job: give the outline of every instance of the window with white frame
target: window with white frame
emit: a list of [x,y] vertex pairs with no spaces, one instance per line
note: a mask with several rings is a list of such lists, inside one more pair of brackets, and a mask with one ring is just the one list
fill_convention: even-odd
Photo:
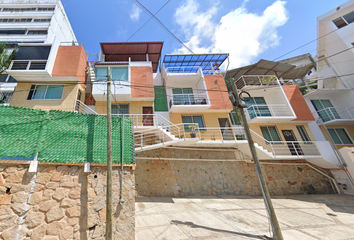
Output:
[[301,138],[305,143],[306,144],[311,144],[310,139],[308,135],[304,126],[303,125],[300,125],[296,126],[297,129],[301,137]]
[[129,114],[129,104],[112,104],[111,107],[111,113],[114,114]]
[[351,12],[345,15],[333,20],[333,23],[338,27],[336,28],[341,28],[347,26],[349,24],[353,23],[354,21],[354,11],[352,12]]
[[31,85],[31,87],[28,95],[27,100],[60,100],[62,97],[64,86],[65,85]]
[[201,130],[205,131],[205,127],[203,117],[202,115],[184,115],[186,116],[182,116],[182,123],[186,123],[184,124],[184,128],[185,132],[189,132],[193,131],[189,128],[189,125],[193,125],[196,124],[198,129]]
[[[114,81],[127,81],[129,80],[128,73],[128,67],[126,66],[122,66],[124,67],[111,67],[111,80]],[[99,81],[106,81],[107,79],[108,68],[106,67],[96,67],[96,80]]]
[[260,128],[264,138],[268,141],[272,142],[274,144],[282,144],[281,139],[280,137],[277,129],[276,126],[261,126]]
[[335,144],[340,145],[349,145],[353,144],[353,141],[349,135],[344,128],[329,128],[328,131],[331,137],[331,138]]

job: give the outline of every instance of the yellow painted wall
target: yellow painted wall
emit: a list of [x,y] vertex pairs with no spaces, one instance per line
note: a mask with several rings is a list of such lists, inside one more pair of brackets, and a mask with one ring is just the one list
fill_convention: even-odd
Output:
[[[228,118],[231,125],[231,121],[229,118],[229,114],[227,113],[197,113],[193,114],[189,113],[172,113],[170,117],[170,121],[174,124],[176,124],[183,132],[183,128],[182,125],[177,125],[182,123],[182,116],[185,115],[202,115],[203,117],[204,122],[206,130],[207,131],[205,131],[201,133],[201,137],[205,140],[221,140],[222,136],[220,131],[220,127],[218,119],[221,118]],[[189,137],[190,132],[187,132],[185,137]],[[230,132],[230,135],[234,136],[234,132]]]
[[[112,104],[129,104],[129,114],[143,114],[143,107],[152,107],[154,106],[154,102],[152,101],[119,101],[117,102],[112,102]],[[105,101],[96,101],[95,110],[98,114],[107,114],[107,102]]]
[[274,124],[270,123],[268,124],[250,123],[249,125],[251,130],[252,130],[258,134],[263,137],[263,135],[260,128],[262,126],[276,126],[279,135],[282,141],[285,141],[284,137],[282,133],[282,130],[291,130],[294,132],[296,140],[299,141],[303,141],[300,134],[296,127],[296,126],[300,125],[304,126],[307,133],[311,141],[315,141],[315,138],[310,128],[307,123],[295,123],[297,124],[291,123],[278,123]]
[[[350,136],[353,141],[354,139],[354,126],[352,125],[331,125],[327,126],[328,129],[333,128],[344,128],[346,131]],[[331,141],[331,139],[327,133],[327,132],[322,125],[320,128],[323,134],[328,141]],[[340,145],[336,144],[336,147],[339,149],[345,147],[353,147],[353,145]]]
[[[64,88],[62,98],[61,100],[27,100],[28,95],[32,84],[30,83],[18,83],[10,102],[10,106],[15,106],[31,108],[46,110],[54,110],[73,111],[74,106],[77,95],[79,88],[82,92],[81,101],[84,101],[85,97],[85,91],[80,84],[64,84]],[[45,84],[54,84],[51,82],[49,83],[42,83]]]

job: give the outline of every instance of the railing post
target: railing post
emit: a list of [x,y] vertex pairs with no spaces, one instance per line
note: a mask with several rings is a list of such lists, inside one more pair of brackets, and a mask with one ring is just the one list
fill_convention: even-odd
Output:
[[143,132],[141,130],[141,149],[143,149]]
[[26,70],[29,70],[31,64],[31,60],[29,60],[27,65]]

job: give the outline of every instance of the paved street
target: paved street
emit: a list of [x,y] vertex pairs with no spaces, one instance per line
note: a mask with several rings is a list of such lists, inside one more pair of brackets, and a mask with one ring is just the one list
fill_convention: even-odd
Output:
[[[156,197],[136,199],[136,240],[157,239],[262,239],[263,235],[270,236],[270,228],[262,198],[246,196],[221,196],[217,197],[199,197],[177,198]],[[354,239],[354,196],[338,195],[297,195],[293,196],[272,197],[273,202],[285,240],[301,240],[326,239],[331,240]]]

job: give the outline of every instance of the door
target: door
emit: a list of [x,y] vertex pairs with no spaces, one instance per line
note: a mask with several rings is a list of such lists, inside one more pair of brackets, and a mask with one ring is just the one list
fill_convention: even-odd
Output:
[[143,126],[154,126],[153,115],[152,116],[153,112],[153,108],[151,107],[143,107]]
[[301,148],[300,144],[296,142],[296,139],[292,130],[282,130],[283,135],[287,143],[289,149],[291,153],[291,155],[304,155]]
[[234,140],[234,137],[232,129],[229,121],[228,118],[218,118],[221,132],[223,140]]

